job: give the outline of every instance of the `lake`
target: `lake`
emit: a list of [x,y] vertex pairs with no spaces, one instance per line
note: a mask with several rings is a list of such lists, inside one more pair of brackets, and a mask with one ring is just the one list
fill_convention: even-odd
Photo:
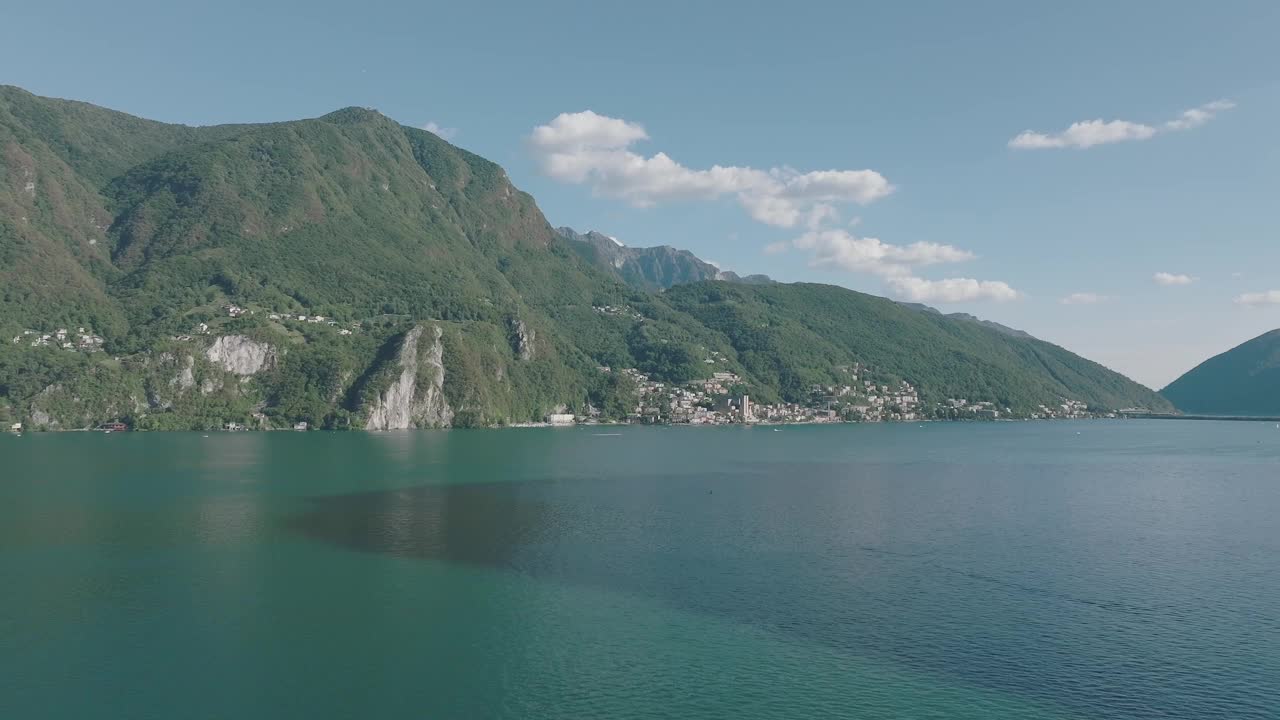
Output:
[[1280,718],[1280,430],[1269,423],[1133,421],[724,428],[623,427],[351,434],[30,434],[0,439],[0,718],[818,718]]

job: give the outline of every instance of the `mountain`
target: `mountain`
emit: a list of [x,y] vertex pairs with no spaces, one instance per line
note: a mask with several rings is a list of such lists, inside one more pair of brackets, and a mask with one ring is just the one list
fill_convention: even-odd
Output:
[[945,314],[933,307],[919,303],[899,301],[902,306],[916,311],[942,315],[960,321],[974,323],[1012,336],[1030,339],[1035,339],[1029,334],[1024,331],[1012,328],[996,322],[979,318],[971,314],[962,312]]
[[839,368],[853,361],[877,369],[885,380],[907,380],[924,389],[930,399],[961,398],[993,401],[1002,406],[1026,411],[1056,399],[1081,399],[1095,407],[1115,409],[1132,405],[1168,409],[1168,402],[1149,389],[1053,344],[938,313],[920,312],[890,300],[828,285],[804,284],[749,286],[708,283],[672,288],[663,295],[669,302],[725,335],[740,363],[766,386],[781,388],[783,395],[795,396],[805,386],[836,382]]
[[765,275],[740,276],[732,271],[724,271],[712,264],[700,259],[688,251],[664,245],[640,248],[625,246],[613,238],[595,231],[582,234],[568,227],[559,227],[556,232],[571,242],[571,246],[588,261],[628,284],[641,289],[652,291],[664,290],[676,285],[709,280],[720,280],[737,283],[758,284],[773,282]]
[[1264,334],[1205,361],[1180,377],[1160,392],[1183,412],[1196,414],[1258,416],[1280,416],[1280,328]]
[[257,427],[391,428],[488,425],[537,420],[554,411],[622,418],[636,405],[632,375],[599,368],[634,368],[663,383],[681,383],[728,371],[757,402],[808,400],[813,385],[838,383],[847,367],[860,366],[869,378],[907,379],[929,403],[952,397],[998,402],[1019,414],[1069,397],[1102,409],[1136,405],[1160,409],[1165,402],[1140,385],[1055,347],[959,320],[913,312],[882,299],[827,286],[732,283],[693,256],[674,249],[621,250],[601,235],[567,239],[549,225],[531,197],[514,187],[502,168],[423,130],[402,126],[371,109],[347,108],[312,120],[190,128],[152,122],[110,110],[0,86],[0,418],[48,428],[79,428],[118,418],[144,429],[204,429],[234,423]]

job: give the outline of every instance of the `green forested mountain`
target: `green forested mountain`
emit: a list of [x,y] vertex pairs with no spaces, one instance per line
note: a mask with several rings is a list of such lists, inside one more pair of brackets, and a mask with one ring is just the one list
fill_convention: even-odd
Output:
[[1207,360],[1180,377],[1160,392],[1179,409],[1190,414],[1280,416],[1280,329],[1271,331]]
[[629,283],[551,228],[531,198],[512,186],[503,169],[421,130],[404,127],[371,110],[347,108],[316,119],[280,123],[193,128],[156,123],[81,103],[37,97],[17,88],[0,88],[0,418],[46,427],[82,427],[117,418],[150,428],[204,428],[234,422],[260,426],[391,427],[488,424],[534,420],[558,408],[623,415],[632,404],[628,383],[597,366],[634,367],[664,381],[680,382],[722,371],[738,373],[754,396],[791,399],[841,366],[857,362],[915,383],[926,397],[988,398],[1022,410],[1068,397],[1106,408],[1163,403],[1148,390],[1064,350],[837,288],[807,285],[698,283],[655,294]]
[[1058,398],[1084,399],[1094,407],[1114,409],[1131,405],[1164,409],[1168,404],[1153,392],[1103,367],[1050,343],[983,326],[970,320],[919,311],[892,301],[832,286],[800,283],[747,286],[712,283],[676,287],[663,295],[669,302],[725,335],[740,363],[764,384],[793,396],[810,384],[828,384],[838,381],[832,370],[855,359],[891,378],[907,380],[920,387],[925,398],[936,402],[951,397],[986,400],[1024,411]]

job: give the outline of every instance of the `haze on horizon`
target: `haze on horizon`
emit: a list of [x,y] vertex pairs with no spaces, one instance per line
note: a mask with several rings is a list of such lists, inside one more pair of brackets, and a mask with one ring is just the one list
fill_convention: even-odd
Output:
[[823,282],[988,318],[1050,340],[1158,389],[1198,363],[1280,324],[1280,248],[1274,211],[1280,152],[1270,139],[1280,119],[1279,5],[1259,1],[1148,8],[1090,1],[1053,9],[1005,2],[884,6],[742,4],[735,15],[667,2],[610,7],[586,3],[349,6],[337,3],[282,3],[256,8],[178,8],[159,2],[124,2],[96,8],[54,0],[9,8],[0,32],[0,80],[45,95],[81,99],[149,118],[193,124],[264,121],[314,116],[351,104],[377,108],[400,122],[423,127],[505,166],[516,185],[532,194],[553,224],[600,230],[629,245],[673,244],[742,274],[763,272],[779,280]]

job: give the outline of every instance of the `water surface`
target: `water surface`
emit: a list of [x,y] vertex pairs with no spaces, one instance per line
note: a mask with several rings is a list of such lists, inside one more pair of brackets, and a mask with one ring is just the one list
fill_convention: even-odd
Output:
[[0,718],[620,717],[1277,718],[1280,706],[1280,430],[1258,423],[1130,421],[757,428],[589,428],[383,434],[63,434],[0,438]]

